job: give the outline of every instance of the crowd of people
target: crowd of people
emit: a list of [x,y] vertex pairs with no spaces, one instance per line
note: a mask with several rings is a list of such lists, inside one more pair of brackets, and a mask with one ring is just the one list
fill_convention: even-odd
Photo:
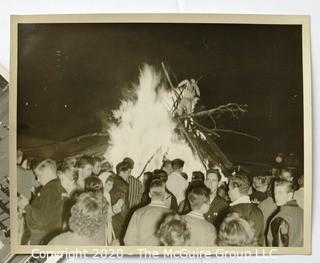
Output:
[[235,172],[226,177],[228,182],[221,180],[223,173],[220,167],[214,166],[204,173],[195,170],[190,176],[183,172],[184,161],[180,159],[164,160],[162,166],[155,170],[144,172],[140,179],[132,175],[134,161],[127,156],[113,168],[98,157],[82,156],[76,159],[69,157],[59,162],[47,159],[21,167],[22,158],[18,155],[18,208],[19,232],[22,245],[92,245],[161,246],[255,246],[292,247],[303,246],[303,176],[298,174],[296,169],[283,167],[275,173],[249,176],[243,172]]

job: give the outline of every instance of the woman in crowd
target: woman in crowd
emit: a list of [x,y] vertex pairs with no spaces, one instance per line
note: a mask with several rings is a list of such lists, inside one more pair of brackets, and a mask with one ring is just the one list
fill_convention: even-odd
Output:
[[219,233],[217,242],[219,246],[257,246],[257,241],[254,234],[254,230],[246,220],[240,217],[240,215],[236,213],[232,213],[227,216],[222,223],[219,230]]
[[159,238],[161,245],[166,246],[185,246],[187,245],[190,238],[190,231],[187,226],[186,222],[181,216],[173,214],[168,214],[165,218],[160,226],[158,231],[157,234]]
[[101,198],[93,192],[88,192],[80,195],[76,203],[71,209],[71,216],[69,220],[69,225],[70,231],[61,234],[52,239],[49,243],[49,245],[105,245],[104,242],[96,238],[99,232],[104,228],[106,221],[107,217],[108,205],[105,199]]

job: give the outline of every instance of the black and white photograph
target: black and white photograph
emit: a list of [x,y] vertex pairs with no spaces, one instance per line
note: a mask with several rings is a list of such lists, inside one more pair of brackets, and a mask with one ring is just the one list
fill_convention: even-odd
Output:
[[[168,15],[135,15],[125,18],[119,15],[63,16],[13,16],[11,62],[12,92],[10,96],[10,136],[10,182],[12,218],[13,225],[11,231],[14,251],[18,253],[27,252],[36,247],[44,250],[74,247],[117,247],[134,254],[134,248],[153,247],[160,251],[167,247],[185,247],[190,250],[204,248],[210,251],[225,247],[275,249],[276,253],[309,253],[311,229],[311,182],[312,178],[311,101],[308,20],[307,16],[265,16],[259,20],[260,16]],[[1,132],[6,129],[6,122],[1,120]]]

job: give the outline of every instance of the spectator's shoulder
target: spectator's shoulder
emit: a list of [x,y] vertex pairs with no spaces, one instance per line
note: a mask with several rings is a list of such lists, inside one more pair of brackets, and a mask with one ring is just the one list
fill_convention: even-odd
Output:
[[228,207],[229,205],[229,203],[223,198],[217,195],[216,199],[217,197],[217,203],[221,204],[219,205],[221,206]]

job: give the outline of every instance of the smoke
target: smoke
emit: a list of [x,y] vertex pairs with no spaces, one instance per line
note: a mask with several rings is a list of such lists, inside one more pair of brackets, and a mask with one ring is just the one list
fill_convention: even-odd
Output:
[[177,124],[172,117],[171,111],[174,97],[172,92],[168,91],[161,80],[161,74],[155,70],[152,66],[145,64],[140,71],[138,84],[133,86],[135,94],[135,99],[132,98],[121,101],[120,107],[112,112],[113,116],[117,121],[111,125],[108,131],[110,138],[110,145],[104,155],[107,160],[114,166],[125,157],[129,157],[133,159],[136,164],[132,173],[135,177],[139,176],[148,161],[152,158],[145,171],[152,171],[161,167],[164,154],[169,160],[179,158],[185,161],[185,166],[184,170],[191,178],[191,172],[197,170],[204,170],[198,157],[194,155],[191,149],[184,139],[179,136],[175,131]]

